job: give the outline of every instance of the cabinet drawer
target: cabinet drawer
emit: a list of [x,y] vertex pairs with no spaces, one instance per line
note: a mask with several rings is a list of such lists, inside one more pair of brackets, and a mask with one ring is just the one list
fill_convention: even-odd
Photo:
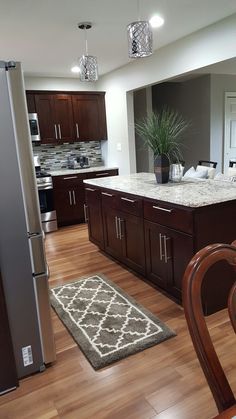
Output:
[[86,202],[89,203],[97,203],[101,198],[101,194],[100,190],[93,187],[94,186],[85,185],[85,190]]
[[117,208],[117,195],[112,191],[102,190],[101,192],[102,202],[103,206],[107,206],[111,208]]
[[142,216],[143,212],[143,206],[142,199],[136,197],[136,196],[121,194],[123,195],[117,195],[117,206],[119,210],[126,212],[130,214],[138,216]]
[[107,170],[101,171],[95,172],[97,171],[87,173],[87,179],[98,178],[99,178],[118,175],[118,169],[113,169],[115,170]]
[[64,188],[78,185],[83,185],[83,179],[87,178],[86,177],[86,174],[69,174],[71,175],[54,176],[53,179],[53,186],[56,188],[60,188],[60,187]]
[[179,207],[169,204],[161,202],[155,201],[144,201],[144,218],[150,221],[156,222],[156,223],[170,227],[175,229],[181,231],[191,234],[193,233],[193,211],[190,209],[179,208]]

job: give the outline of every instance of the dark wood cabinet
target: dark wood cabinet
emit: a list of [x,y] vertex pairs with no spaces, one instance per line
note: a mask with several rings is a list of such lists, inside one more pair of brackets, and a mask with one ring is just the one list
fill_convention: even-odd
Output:
[[83,180],[86,176],[82,174],[81,175],[77,175],[59,176],[53,177],[53,182],[54,190],[53,188],[54,201],[55,207],[57,214],[58,225],[60,226],[78,223],[84,221],[84,209],[85,197],[84,193]]
[[76,132],[76,137],[77,141],[94,140],[103,140],[107,138],[106,131],[106,126],[105,111],[104,100],[103,96],[95,94],[83,95],[77,94],[72,96],[73,108],[74,120]]
[[[142,274],[157,287],[176,300],[181,303],[182,299],[182,279],[187,265],[195,253],[203,247],[216,242],[231,243],[235,238],[234,220],[236,211],[236,200],[207,206],[193,208],[123,193],[96,185],[97,191],[101,190],[102,204],[102,214],[104,237],[104,251],[137,272]],[[223,262],[218,262],[216,266],[210,269],[206,274],[202,289],[202,299],[204,314],[208,315],[226,307],[229,291],[235,279],[235,273],[232,267]],[[93,188],[93,183],[85,186]]]
[[104,227],[104,248],[106,252],[125,263],[128,266],[140,273],[145,273],[145,257],[144,238],[143,219],[138,216],[140,200],[127,198],[118,194],[113,194],[102,190],[102,207]]
[[88,222],[88,229],[89,237],[90,241],[91,241],[102,249],[104,248],[103,222],[102,218],[101,195],[100,191],[93,188],[85,187],[85,197],[86,201],[85,208],[85,221]]
[[40,131],[41,143],[51,143],[72,142],[74,139],[73,118],[72,103],[70,95],[62,94],[55,94],[57,95],[49,94],[35,94],[35,108],[38,115],[39,127]]
[[0,350],[0,395],[17,387],[18,385],[18,381],[15,362],[10,332],[7,314],[7,312],[1,275],[0,273],[0,343],[1,341]]
[[56,144],[61,143],[65,143],[77,141],[102,140],[107,139],[105,104],[105,96],[104,92],[61,92],[39,91],[27,91],[26,94],[28,109],[29,112],[36,112],[38,116],[41,140],[42,143]]
[[[91,241],[100,246],[103,246],[103,234],[102,221],[101,226],[97,225],[96,221],[100,216],[100,204],[92,199],[92,194],[87,193],[88,200],[91,195],[91,196],[88,208],[85,208],[85,186],[82,180],[89,178],[93,178],[97,175],[103,177],[118,175],[118,169],[107,170],[90,172],[69,174],[70,175],[53,176],[53,193],[55,209],[57,213],[58,226],[69,225],[84,222],[85,220],[85,213],[87,209],[87,216],[90,220],[89,227]],[[94,196],[98,197],[95,193]]]
[[146,259],[146,266],[147,276],[151,281],[159,286],[163,289],[169,292],[179,300],[182,298],[182,279],[186,267],[193,254],[193,240],[192,236],[183,233],[149,221],[145,221],[145,237]]

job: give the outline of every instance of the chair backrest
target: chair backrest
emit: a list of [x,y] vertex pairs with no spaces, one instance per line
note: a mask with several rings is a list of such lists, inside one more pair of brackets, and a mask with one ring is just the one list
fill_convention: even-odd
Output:
[[232,168],[233,168],[234,165],[236,165],[236,161],[229,161],[229,167]]
[[209,164],[210,167],[216,168],[217,166],[217,162],[206,160],[199,160],[198,165],[202,165]]
[[[232,265],[236,266],[236,241],[232,245],[222,244],[215,244],[205,247],[196,254],[189,263],[186,269],[183,280],[183,304],[186,318],[189,330],[195,350],[211,391],[215,400],[219,412],[221,412],[234,405],[235,405],[235,398],[215,350],[207,327],[203,312],[201,297],[201,288],[205,275],[209,268],[219,261],[224,260]],[[230,319],[235,332],[236,330],[236,323],[235,319],[236,309],[236,282],[231,290],[228,302]]]

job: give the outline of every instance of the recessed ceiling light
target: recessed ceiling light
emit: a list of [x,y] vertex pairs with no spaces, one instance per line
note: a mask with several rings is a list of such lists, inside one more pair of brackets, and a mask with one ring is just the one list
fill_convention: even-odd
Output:
[[149,22],[152,27],[155,28],[162,26],[164,24],[164,20],[161,16],[157,15],[155,15],[151,18],[150,18]]
[[71,72],[75,73],[79,73],[80,71],[80,70],[79,66],[74,66],[71,68]]

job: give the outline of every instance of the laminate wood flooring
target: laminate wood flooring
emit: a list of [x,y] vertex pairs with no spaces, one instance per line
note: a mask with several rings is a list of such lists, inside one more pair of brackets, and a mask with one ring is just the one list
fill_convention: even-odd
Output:
[[[156,315],[177,333],[177,337],[171,339],[137,354],[133,355],[97,372],[93,369],[55,313],[52,311],[58,361],[44,372],[21,380],[19,389],[0,397],[0,419],[7,419],[109,419],[210,419],[218,413],[194,351],[187,329],[183,309],[122,266],[107,257],[88,241],[87,225],[80,225],[61,229],[46,236],[47,258],[50,270],[50,285],[54,286],[90,274],[100,272],[106,275],[140,303]],[[236,375],[235,336],[231,328],[226,311],[224,310],[209,317],[207,321],[221,360],[233,389],[236,391]]]

